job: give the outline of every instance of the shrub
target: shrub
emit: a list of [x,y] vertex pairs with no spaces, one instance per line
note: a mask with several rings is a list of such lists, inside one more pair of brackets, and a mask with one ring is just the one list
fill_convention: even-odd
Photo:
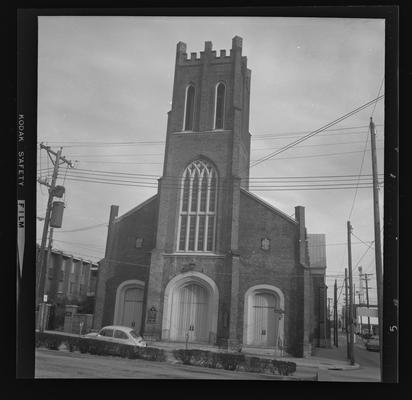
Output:
[[148,347],[135,347],[134,349],[137,356],[137,358],[139,358],[150,361],[164,361],[166,360],[166,356],[164,350],[156,348]]
[[176,359],[180,361],[184,364],[186,365],[190,365],[191,357],[190,350],[178,349],[177,350],[173,350],[173,354]]
[[237,370],[240,364],[245,362],[245,357],[243,354],[229,353],[219,353],[220,355],[219,360],[221,364],[225,370],[230,370],[232,371]]
[[79,344],[79,338],[67,335],[59,334],[55,334],[48,332],[35,332],[35,343],[36,347],[45,347],[54,350],[58,350],[62,344],[66,345],[70,352],[78,349]]
[[247,368],[248,372],[254,372],[258,373],[262,371],[260,359],[257,357],[250,357],[248,360],[248,364]]
[[279,360],[272,360],[272,364],[279,374],[287,376],[296,371],[296,364],[292,362],[288,362]]
[[239,366],[239,365],[245,361],[245,358],[243,354],[229,353],[215,353],[213,352],[195,349],[191,349],[187,350],[184,349],[174,350],[173,353],[174,357],[178,360],[187,365],[194,365],[207,367],[212,368],[217,368],[221,367],[227,370],[236,370]]

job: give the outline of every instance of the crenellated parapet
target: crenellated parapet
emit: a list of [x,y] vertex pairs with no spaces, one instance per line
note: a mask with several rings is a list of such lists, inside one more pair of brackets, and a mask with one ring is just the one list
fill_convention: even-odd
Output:
[[247,57],[241,55],[242,51],[242,38],[235,36],[232,40],[232,48],[230,49],[228,55],[226,50],[222,49],[218,52],[212,48],[212,41],[206,41],[205,44],[204,51],[196,52],[191,52],[188,56],[186,43],[180,41],[177,45],[176,58],[176,64],[180,66],[186,66],[199,65],[203,63],[207,60],[208,63],[217,64],[222,63],[231,63],[235,57],[240,56],[243,69],[247,67]]

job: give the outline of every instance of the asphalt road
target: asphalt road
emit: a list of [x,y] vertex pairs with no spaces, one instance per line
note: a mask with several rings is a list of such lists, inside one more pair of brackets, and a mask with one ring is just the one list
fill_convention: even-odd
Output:
[[[362,341],[357,339],[357,343],[354,344],[354,362],[360,365],[360,369],[348,370],[319,370],[318,376],[320,381],[336,381],[359,382],[380,382],[380,352],[367,351]],[[330,350],[324,349],[318,349],[317,353],[323,357],[328,358],[346,360],[347,349],[346,342],[346,336],[342,335],[339,335],[339,347]]]
[[253,373],[228,371],[220,369],[215,369],[162,362],[154,362],[142,360],[125,359],[118,357],[83,354],[77,352],[59,351],[43,349],[37,349],[35,356],[35,378],[104,378],[149,379],[203,379],[238,380],[278,380],[283,378],[279,376]]

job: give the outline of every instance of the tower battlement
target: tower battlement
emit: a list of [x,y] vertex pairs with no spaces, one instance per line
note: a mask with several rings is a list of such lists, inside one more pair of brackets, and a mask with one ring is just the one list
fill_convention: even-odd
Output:
[[186,43],[180,41],[177,45],[176,56],[176,61],[177,65],[198,65],[202,63],[207,59],[209,63],[225,63],[232,62],[233,56],[240,54],[242,64],[245,68],[247,64],[247,57],[242,55],[242,38],[235,36],[232,40],[232,47],[227,55],[227,50],[221,49],[218,54],[217,50],[213,50],[212,41],[206,41],[205,44],[204,51],[196,52],[191,52],[189,57]]

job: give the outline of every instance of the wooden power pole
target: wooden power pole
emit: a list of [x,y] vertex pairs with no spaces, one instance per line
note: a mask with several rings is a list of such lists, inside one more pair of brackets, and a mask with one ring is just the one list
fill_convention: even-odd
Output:
[[338,346],[338,320],[337,301],[337,280],[335,280],[334,289],[334,344],[337,348]]
[[[364,280],[365,280],[366,301],[366,305],[369,313],[369,294],[368,279],[369,281],[368,275],[371,275],[366,273],[363,275],[365,276]],[[367,318],[368,324],[368,332],[370,335],[371,331],[370,320],[369,314]]]
[[375,125],[371,116],[370,121],[371,147],[373,182],[373,194],[374,216],[375,255],[376,273],[377,287],[378,309],[379,342],[380,344],[380,365],[381,381],[383,381],[383,270],[382,266],[381,243],[380,215],[379,210],[378,176],[377,167],[376,142]]
[[[71,167],[73,167],[72,163],[62,156],[62,147],[56,152],[52,151],[49,146],[46,146],[41,143],[40,148],[46,150],[54,165],[51,183],[49,184],[39,179],[39,183],[43,184],[49,187],[49,195],[47,205],[42,237],[39,253],[39,271],[37,275],[36,290],[36,305],[43,300],[45,281],[46,269],[45,265],[47,259],[45,254],[46,252],[46,244],[50,222],[54,196],[58,174],[59,165],[62,163],[66,163]],[[51,157],[50,154],[55,156],[54,161]],[[52,240],[51,236],[49,243],[51,246]]]
[[348,283],[347,272],[347,268],[345,268],[345,330],[346,334],[347,350],[347,356],[348,360],[350,358],[349,347],[350,347],[349,340],[349,318],[348,313],[349,315],[348,298]]
[[348,258],[349,292],[349,336],[350,334],[349,341],[349,357],[351,365],[354,365],[354,332],[353,299],[353,295],[352,266],[351,242],[351,233],[352,227],[349,220],[347,222],[347,226],[348,248]]

